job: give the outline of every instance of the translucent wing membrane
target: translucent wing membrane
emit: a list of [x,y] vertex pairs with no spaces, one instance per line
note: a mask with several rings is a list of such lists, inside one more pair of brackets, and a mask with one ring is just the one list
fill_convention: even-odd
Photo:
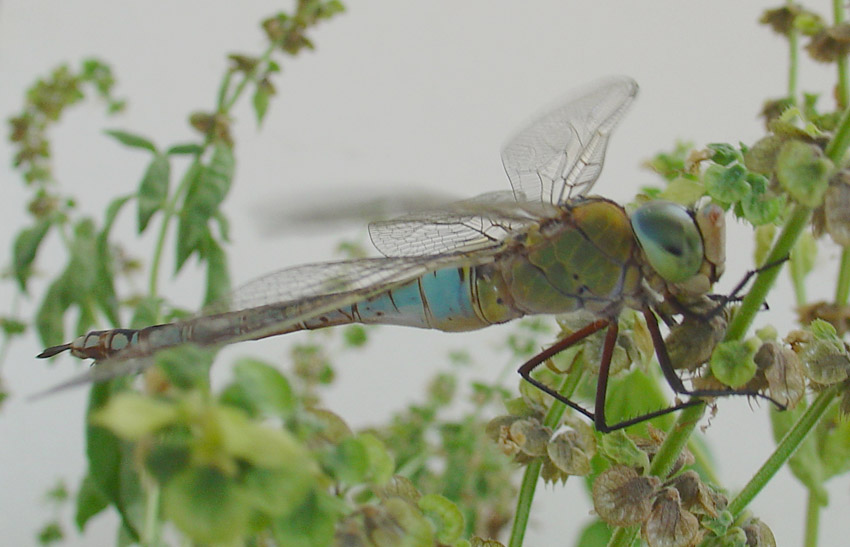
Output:
[[569,199],[584,195],[590,190],[600,174],[610,133],[622,117],[636,96],[639,86],[629,77],[613,77],[592,84],[558,107],[548,112],[514,137],[502,150],[502,161],[515,193],[533,201],[537,200],[558,205]]
[[[378,293],[434,270],[450,265],[460,266],[474,262],[485,262],[488,255],[476,255],[475,259],[465,254],[458,253],[441,256],[396,257],[390,258],[382,257],[309,264],[285,269],[263,276],[236,289],[224,299],[208,306],[203,310],[202,315],[208,315],[247,310],[271,304],[281,304],[314,301],[323,308],[335,309]],[[305,305],[298,321],[323,312],[314,311],[311,306]]]
[[385,256],[424,256],[455,252],[470,252],[497,246],[507,235],[532,223],[556,215],[558,211],[554,207],[518,201],[513,193],[508,191],[487,193],[472,199],[454,203],[441,210],[419,212],[390,220],[371,223],[369,227],[370,236],[375,247]]

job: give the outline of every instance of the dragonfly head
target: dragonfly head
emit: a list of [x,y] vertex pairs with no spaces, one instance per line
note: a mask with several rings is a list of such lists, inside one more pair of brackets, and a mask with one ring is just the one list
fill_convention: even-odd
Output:
[[663,201],[653,201],[641,205],[631,216],[631,223],[637,239],[650,266],[667,283],[675,285],[683,292],[694,294],[706,294],[722,272],[724,260],[725,221],[722,210],[714,204],[706,205],[693,214],[679,204]]

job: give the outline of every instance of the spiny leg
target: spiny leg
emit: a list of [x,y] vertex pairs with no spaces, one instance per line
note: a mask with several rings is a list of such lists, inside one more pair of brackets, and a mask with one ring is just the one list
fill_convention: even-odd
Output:
[[558,393],[550,387],[531,376],[532,371],[543,362],[574,345],[587,337],[612,324],[616,325],[616,321],[601,319],[591,323],[554,344],[526,361],[518,370],[519,374],[528,382],[540,390],[584,415],[595,422],[595,415],[581,406]]
[[[782,411],[787,407],[772,398],[757,391],[748,390],[718,389],[714,390],[708,389],[688,390],[674,370],[667,348],[659,328],[656,316],[649,308],[645,308],[643,312],[653,343],[661,370],[669,386],[675,393],[695,397],[714,397],[734,395],[751,396],[768,400]],[[671,411],[701,402],[697,399],[671,407]]]
[[[619,330],[617,320],[602,320],[592,323],[551,346],[522,365],[519,369],[520,375],[529,383],[592,420],[597,430],[606,433],[625,428],[699,403],[697,399],[648,413],[611,425],[607,424],[605,417],[605,408],[610,368]],[[559,394],[555,390],[531,377],[531,373],[538,365],[575,344],[606,326],[608,328],[603,348],[598,376],[594,412],[589,411],[578,404]],[[675,382],[685,391],[684,385],[674,373]]]

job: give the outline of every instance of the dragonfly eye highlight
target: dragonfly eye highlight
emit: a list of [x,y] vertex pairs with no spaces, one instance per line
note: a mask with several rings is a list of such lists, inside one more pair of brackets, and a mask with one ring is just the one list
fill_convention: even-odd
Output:
[[651,267],[666,281],[676,283],[684,281],[696,274],[703,262],[703,242],[696,224],[685,208],[672,202],[654,201],[640,206],[631,216],[632,227]]

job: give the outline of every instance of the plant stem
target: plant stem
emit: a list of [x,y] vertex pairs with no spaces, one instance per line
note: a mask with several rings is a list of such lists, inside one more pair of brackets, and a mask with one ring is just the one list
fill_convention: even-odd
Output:
[[730,503],[727,509],[736,518],[788,460],[821,418],[835,398],[841,383],[833,385],[822,391],[812,404],[782,439],[770,456],[747,484]]
[[[726,341],[739,340],[743,339],[756,314],[760,309],[768,293],[781,269],[781,263],[763,270],[758,273],[752,287],[743,300],[741,306],[729,326],[725,339]],[[811,208],[798,204],[794,208],[776,242],[765,260],[765,264],[775,263],[787,257],[799,236],[808,223],[811,213]]]
[[150,477],[143,477],[143,480],[146,484],[144,527],[142,533],[142,544],[156,546],[162,544],[161,532],[163,524],[159,517],[161,494],[160,486]]
[[[788,35],[789,47],[789,61],[788,84],[788,96],[795,105],[797,102],[797,88],[798,66],[798,30],[792,25]],[[787,0],[786,4],[793,5],[793,0]]]
[[[848,70],[847,59],[845,55],[839,55],[837,62],[838,79],[837,92],[838,105],[840,109],[845,109],[848,105]],[[833,0],[832,4],[833,10],[833,20],[835,25],[841,24],[844,20],[844,6],[842,0]]]
[[821,503],[818,501],[818,497],[813,490],[809,490],[807,503],[806,520],[806,524],[804,542],[804,547],[817,547],[818,541]]
[[[193,164],[189,167],[180,184],[165,207],[163,213],[164,213],[153,257],[149,282],[149,296],[155,298],[158,293],[158,278],[161,259],[165,244],[165,240],[171,220],[176,216],[177,204],[186,191],[193,178],[190,174],[199,167],[199,163],[212,141],[208,137],[203,144],[203,150],[196,155]],[[243,78],[234,89],[232,95],[227,99],[226,94],[233,72],[226,72],[219,90],[217,101],[217,112],[226,115],[233,107],[244,91],[248,83],[254,80],[259,69],[267,65],[275,49],[275,45],[270,45],[263,53],[255,69],[249,74],[245,74]]]
[[[518,497],[514,520],[509,541],[507,547],[522,547],[524,536],[527,526],[533,499],[543,462],[541,458],[537,458],[527,465],[522,480]],[[584,375],[583,361],[579,359],[575,362],[573,371],[565,377],[563,382],[557,393],[567,398],[571,397]],[[544,426],[554,429],[558,426],[567,406],[559,401],[553,401],[543,421]]]
[[[649,471],[649,475],[657,476],[663,480],[671,470],[682,450],[688,442],[695,427],[703,415],[706,405],[703,403],[682,409],[678,414],[677,420],[668,433],[651,463]],[[631,545],[638,533],[640,527],[635,526],[616,529],[607,547],[627,547]]]
[[844,248],[842,251],[835,296],[835,304],[841,306],[846,305],[850,294],[850,248]]

